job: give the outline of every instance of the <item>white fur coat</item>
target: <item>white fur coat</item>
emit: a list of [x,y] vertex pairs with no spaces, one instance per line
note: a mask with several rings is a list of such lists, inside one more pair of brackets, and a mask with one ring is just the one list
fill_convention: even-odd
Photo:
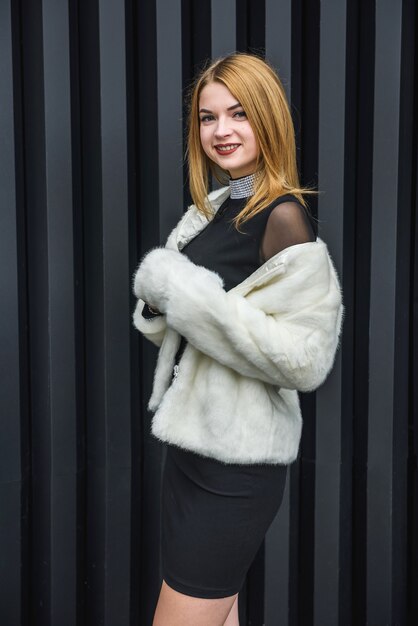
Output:
[[[290,463],[296,459],[300,441],[302,422],[297,391],[313,391],[323,384],[332,368],[340,339],[344,309],[338,276],[325,242],[321,240],[290,246],[267,261],[245,280],[230,291],[225,292],[222,278],[216,273],[193,263],[179,250],[209,223],[192,205],[169,236],[165,248],[155,247],[143,257],[134,277],[134,292],[138,299],[133,323],[147,338],[160,347],[154,378],[153,391],[147,407],[154,412],[151,431],[159,439],[227,463]],[[181,334],[189,341],[179,364],[178,375],[172,380],[174,361]],[[210,193],[209,200],[215,213],[229,193],[229,187]],[[164,315],[147,320],[141,314],[144,302],[158,308]]]

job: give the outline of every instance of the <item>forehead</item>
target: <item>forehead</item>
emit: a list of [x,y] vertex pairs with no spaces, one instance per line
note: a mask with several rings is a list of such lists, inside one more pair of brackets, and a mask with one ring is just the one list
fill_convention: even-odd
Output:
[[199,103],[199,107],[209,108],[211,109],[227,107],[237,103],[239,101],[231,93],[227,87],[221,83],[217,82],[212,82],[205,86],[200,93]]

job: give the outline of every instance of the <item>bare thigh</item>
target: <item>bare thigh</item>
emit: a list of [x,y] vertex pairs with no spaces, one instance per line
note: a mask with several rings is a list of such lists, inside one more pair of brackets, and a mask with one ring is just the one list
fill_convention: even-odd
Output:
[[163,580],[152,626],[223,626],[238,595],[238,594],[224,598],[216,599],[204,599],[188,596],[173,589]]

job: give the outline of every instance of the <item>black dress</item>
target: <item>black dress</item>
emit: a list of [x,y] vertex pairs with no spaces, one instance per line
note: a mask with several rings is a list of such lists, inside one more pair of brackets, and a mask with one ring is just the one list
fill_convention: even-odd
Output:
[[[170,444],[165,444],[167,452],[162,488],[162,568],[163,578],[169,586],[186,595],[202,598],[220,598],[234,595],[242,588],[248,570],[281,504],[286,481],[287,466],[274,464],[228,464]],[[260,213],[240,227],[242,233],[237,232],[231,220],[244,206],[246,198],[228,199],[222,204],[214,218],[182,251],[195,263],[217,272],[222,276],[227,291],[242,281],[262,264],[259,254],[260,245],[270,211],[280,203],[291,200],[298,202],[294,196],[286,195],[281,197]],[[177,364],[187,343],[183,337],[176,358]],[[313,222],[311,231],[316,232]]]

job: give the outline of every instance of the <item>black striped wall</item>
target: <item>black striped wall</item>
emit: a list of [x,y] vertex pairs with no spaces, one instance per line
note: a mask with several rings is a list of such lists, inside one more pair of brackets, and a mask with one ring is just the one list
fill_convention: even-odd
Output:
[[331,376],[315,394],[301,394],[305,428],[299,458],[292,466],[283,505],[251,567],[240,600],[241,623],[262,626],[372,626],[418,624],[418,421],[417,72],[418,12],[413,0],[181,0],[6,0],[0,3],[0,278],[1,282],[0,593],[0,623],[5,626],[150,626],[161,583],[159,561],[159,509],[163,448],[149,433],[151,416],[147,410],[157,349],[140,338],[131,323],[134,300],[130,290],[132,273],[141,254],[164,240],[190,200],[184,156],[185,95],[196,72],[208,58],[239,50],[265,54],[278,70],[292,104],[302,183],[317,184],[322,193],[309,202],[342,279],[346,312],[342,344]]

